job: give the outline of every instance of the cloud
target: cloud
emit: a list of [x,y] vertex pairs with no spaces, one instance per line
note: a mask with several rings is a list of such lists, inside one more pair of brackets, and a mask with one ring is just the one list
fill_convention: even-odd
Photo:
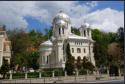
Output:
[[70,17],[71,21],[73,27],[75,27],[79,28],[82,24],[84,21],[84,17],[86,20],[90,25],[93,29],[96,28],[101,29],[99,30],[110,31],[115,32],[116,31],[118,27],[123,26],[124,28],[124,13],[125,12],[121,11],[114,10],[110,8],[106,8],[102,10],[97,10],[93,12],[90,13],[90,12],[94,7],[98,6],[97,1],[92,1],[91,3],[81,4],[80,5],[78,1],[11,1],[1,1],[0,6],[0,12],[1,10],[0,17],[0,27],[2,27],[4,23],[8,29],[12,29],[16,27],[22,27],[27,28],[28,24],[24,18],[25,17],[31,17],[31,18],[39,20],[41,23],[43,22],[49,25],[52,25],[52,22],[56,14],[58,14],[61,9],[60,9],[62,6],[62,10]]
[[97,1],[92,1],[92,3],[87,2],[86,4],[91,6],[92,7],[98,6],[97,5]]

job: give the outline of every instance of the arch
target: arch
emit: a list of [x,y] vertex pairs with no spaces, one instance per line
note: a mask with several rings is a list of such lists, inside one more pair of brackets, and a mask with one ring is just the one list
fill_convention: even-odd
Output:
[[81,57],[79,55],[77,58],[77,63],[81,63]]
[[74,63],[75,63],[75,57],[73,55],[71,58],[71,62]]
[[86,56],[84,56],[83,59],[83,63],[87,61]]
[[84,36],[86,36],[86,33],[84,29]]

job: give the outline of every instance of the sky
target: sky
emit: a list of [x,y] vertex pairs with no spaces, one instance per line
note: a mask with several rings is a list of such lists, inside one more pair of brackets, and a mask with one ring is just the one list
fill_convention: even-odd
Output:
[[44,28],[49,28],[52,26],[52,22],[55,16],[60,12],[62,6],[62,8],[63,12],[69,16],[71,21],[71,26],[73,27],[80,28],[80,26],[84,23],[84,19],[86,19],[86,21],[90,26],[93,29],[98,29],[105,32],[117,32],[117,29],[120,27],[124,27],[124,1],[0,1],[0,12],[1,10],[0,17],[0,26],[2,29],[3,25],[6,25],[6,29],[22,28],[26,28],[27,29],[26,32],[28,32],[33,29],[41,29],[42,33],[46,33],[44,32]]

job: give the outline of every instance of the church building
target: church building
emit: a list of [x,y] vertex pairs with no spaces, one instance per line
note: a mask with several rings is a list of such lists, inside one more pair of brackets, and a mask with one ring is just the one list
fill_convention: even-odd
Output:
[[95,63],[93,49],[93,43],[96,41],[92,40],[91,31],[90,25],[84,21],[84,22],[80,27],[79,32],[80,30],[80,36],[76,35],[75,34],[71,32],[71,21],[68,15],[67,15],[61,10],[54,18],[52,23],[53,27],[53,34],[50,39],[45,42],[40,44],[39,49],[40,56],[39,57],[39,68],[43,70],[50,70],[57,69],[64,70],[65,68],[65,64],[67,59],[66,52],[66,47],[69,42],[71,51],[70,49],[72,55],[72,59],[74,59],[73,63],[77,63],[77,61],[80,57],[81,62],[83,62],[82,60],[85,58],[89,61],[95,66]]

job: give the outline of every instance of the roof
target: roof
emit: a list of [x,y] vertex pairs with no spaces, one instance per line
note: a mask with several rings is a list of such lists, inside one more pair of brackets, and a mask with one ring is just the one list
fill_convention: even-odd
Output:
[[87,38],[85,37],[80,36],[73,34],[71,35],[67,38],[72,39],[86,39],[87,41]]
[[59,20],[60,19],[65,20],[70,22],[70,19],[68,15],[66,14],[61,10],[54,18],[53,21],[55,20]]
[[45,41],[46,42],[39,44],[42,45],[53,45],[53,43],[49,40]]
[[0,31],[4,31],[4,29],[0,28]]

